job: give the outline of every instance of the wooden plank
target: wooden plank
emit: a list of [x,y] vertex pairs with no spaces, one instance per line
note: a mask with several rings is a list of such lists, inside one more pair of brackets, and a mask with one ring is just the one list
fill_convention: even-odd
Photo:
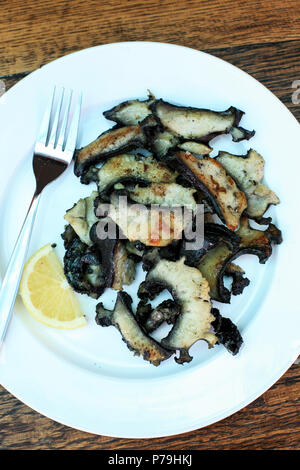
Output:
[[[300,104],[293,104],[292,99],[292,95],[295,90],[292,86],[293,82],[300,80],[300,40],[265,44],[256,44],[249,46],[240,46],[228,48],[209,49],[203,51],[214,55],[235,65],[251,75],[262,83],[274,93],[289,109],[300,122]],[[9,76],[2,77],[7,90],[22,78],[28,73],[20,73]]]
[[256,44],[249,46],[241,46],[223,49],[218,49],[208,50],[207,52],[227,61],[253,76],[277,96],[289,109],[300,122],[300,103],[297,104],[292,102],[292,96],[295,90],[292,86],[295,81],[300,80],[300,40],[293,41],[263,44]]
[[169,42],[206,50],[215,48],[300,39],[300,10],[298,0],[238,0],[213,0],[209,2],[201,0],[182,0],[178,2],[171,0],[154,0],[150,3],[140,0],[112,0],[108,1],[88,0],[74,0],[70,1],[60,0],[3,0],[0,5],[0,75],[31,71],[56,58],[77,50],[100,44],[122,41],[132,41],[139,40]]
[[299,365],[294,365],[275,386],[246,408],[226,419],[203,429],[170,437],[150,439],[119,439],[102,436],[97,436],[72,429],[50,420],[31,410],[0,387],[0,449],[109,449],[113,450],[124,449],[174,450],[233,449],[299,449],[300,422],[299,415],[300,393],[300,382]]

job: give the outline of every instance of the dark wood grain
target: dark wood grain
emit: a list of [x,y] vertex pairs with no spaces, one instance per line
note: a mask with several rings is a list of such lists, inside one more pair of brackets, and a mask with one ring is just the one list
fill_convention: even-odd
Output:
[[257,44],[299,39],[300,21],[300,10],[298,0],[212,0],[208,1],[190,0],[153,0],[149,2],[142,0],[112,0],[108,1],[90,0],[16,0],[1,0],[0,5],[0,75],[30,71],[56,58],[74,51],[95,45],[121,41],[143,40],[175,43],[201,49],[210,49],[240,45]]
[[[300,120],[300,104],[292,104],[292,94],[294,90],[292,87],[293,82],[300,79],[300,38],[299,40],[265,44],[254,44],[250,46],[241,46],[226,48],[202,49],[202,51],[207,52],[229,62],[245,71],[261,82],[268,88],[285,104],[298,120]],[[0,77],[5,83],[7,90],[21,79],[25,77],[29,72],[7,75],[0,75]]]
[[161,450],[242,449],[299,449],[300,423],[299,414],[300,392],[300,380],[299,365],[294,365],[269,391],[246,408],[226,419],[203,429],[179,435],[156,439],[118,439],[102,436],[97,436],[75,430],[54,422],[31,410],[5,391],[0,389],[0,449],[131,449],[140,450],[144,449]]
[[[206,51],[243,69],[267,86],[293,113],[300,121],[300,105],[292,104],[292,83],[300,78],[300,10],[298,0],[268,0],[249,0],[245,1],[213,0],[209,2],[196,0],[156,0],[150,3],[138,0],[80,1],[45,0],[9,1],[0,1],[0,76],[8,89],[28,73],[55,58],[83,48],[105,43],[128,40],[148,40],[177,43]],[[72,429],[50,420],[33,411],[0,387],[0,449],[150,449],[154,450],[229,449],[300,449],[300,373],[299,364],[295,364],[274,386],[249,406],[228,418],[204,429],[184,434],[158,439],[119,439],[89,434]]]

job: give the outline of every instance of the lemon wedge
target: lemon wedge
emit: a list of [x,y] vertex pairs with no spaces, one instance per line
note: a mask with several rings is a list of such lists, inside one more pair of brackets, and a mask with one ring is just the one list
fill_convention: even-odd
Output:
[[50,244],[47,244],[31,256],[29,260],[25,264],[20,285],[20,293],[25,306],[29,313],[38,321],[50,327],[62,329],[73,329],[86,325],[86,320],[81,311],[78,301],[63,272],[63,268]]

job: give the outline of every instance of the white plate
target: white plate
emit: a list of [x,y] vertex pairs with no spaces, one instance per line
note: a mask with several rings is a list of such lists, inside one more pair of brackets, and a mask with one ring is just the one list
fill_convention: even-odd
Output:
[[[298,123],[281,102],[257,81],[235,67],[212,56],[190,49],[166,44],[139,42],[106,45],[84,50],[57,60],[32,73],[7,92],[0,100],[0,156],[1,270],[3,274],[34,188],[31,163],[33,145],[49,92],[54,84],[82,90],[84,95],[80,144],[85,144],[111,125],[100,114],[113,105],[130,98],[144,98],[149,88],[156,96],[175,103],[223,110],[232,105],[245,111],[241,126],[258,131],[252,141],[233,144],[229,136],[215,139],[213,143],[216,149],[245,153],[250,146],[260,152],[266,160],[266,179],[282,200],[281,204],[269,211],[283,231],[284,243],[274,249],[274,254],[266,265],[259,265],[256,257],[247,256],[240,260],[252,281],[242,296],[234,297],[231,306],[222,307],[220,312],[231,317],[238,325],[244,338],[244,344],[238,356],[233,357],[221,346],[208,351],[205,341],[192,347],[193,361],[180,367],[171,359],[156,368],[130,353],[114,328],[101,328],[94,323],[95,301],[80,296],[80,301],[89,319],[88,326],[71,332],[57,331],[36,323],[26,312],[18,298],[15,312],[0,359],[0,382],[9,391],[32,408],[57,421],[82,430],[105,435],[136,438],[163,436],[189,431],[215,422],[244,407],[271,386],[293,362],[299,352],[299,200],[298,192],[300,168],[299,151],[300,132]],[[30,254],[49,241],[58,243],[57,254],[64,255],[60,236],[64,225],[63,214],[80,196],[90,194],[91,187],[81,185],[71,169],[45,190],[43,195],[30,249]],[[103,296],[106,307],[113,306],[115,294],[109,291]],[[136,284],[128,289],[129,293],[135,292]]]

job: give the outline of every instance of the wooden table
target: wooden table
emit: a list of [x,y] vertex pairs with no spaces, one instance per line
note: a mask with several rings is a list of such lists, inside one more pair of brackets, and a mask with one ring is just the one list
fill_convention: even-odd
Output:
[[[144,40],[175,43],[206,51],[228,61],[249,73],[264,84],[283,101],[296,117],[300,120],[300,104],[292,104],[292,96],[300,76],[300,9],[299,0],[209,0],[154,0],[147,2],[140,0],[26,0],[2,0],[0,6],[0,89],[5,85],[7,89],[27,74],[54,59],[80,49],[111,42]],[[299,365],[295,364],[272,388],[249,406],[227,419],[201,430],[167,438],[141,440],[112,438],[92,435],[72,429],[47,419],[24,405],[0,387],[0,449],[7,449],[177,449],[181,450],[206,449],[299,449],[300,434],[299,403],[300,378]],[[284,136],[279,136],[279,142],[284,153]]]

